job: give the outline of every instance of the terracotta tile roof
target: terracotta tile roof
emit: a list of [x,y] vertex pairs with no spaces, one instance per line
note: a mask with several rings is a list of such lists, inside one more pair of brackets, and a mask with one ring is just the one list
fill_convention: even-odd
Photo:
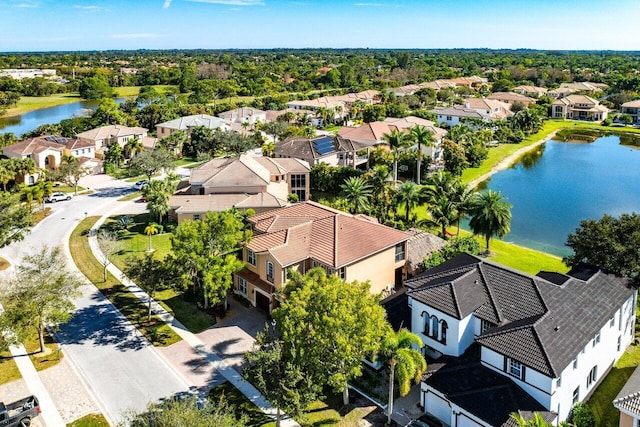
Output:
[[271,175],[269,171],[257,161],[255,159],[245,155],[235,158],[230,158],[214,159],[192,170],[190,181],[192,183],[200,183],[207,186],[236,186],[265,185],[269,184]]
[[243,278],[252,284],[256,286],[265,292],[272,295],[275,291],[275,287],[269,283],[261,279],[259,275],[251,271],[246,267],[241,270],[235,273],[239,277]]
[[621,105],[623,107],[636,108],[640,108],[640,100],[634,100],[632,101],[626,102]]
[[95,144],[91,142],[83,141],[76,139],[67,139],[67,141],[65,145],[67,149],[72,150],[74,150],[86,148],[95,148]]
[[66,148],[68,143],[75,140],[57,136],[46,135],[48,136],[40,136],[32,138],[4,147],[3,146],[3,151],[24,156],[34,153],[39,153],[49,149],[61,152]]
[[146,134],[148,129],[140,127],[130,127],[119,125],[109,125],[100,127],[83,132],[77,135],[78,138],[81,138],[93,140],[102,140],[107,138],[128,136],[129,135],[137,135]]
[[276,208],[285,206],[289,203],[285,200],[281,200],[271,194],[265,192],[251,195],[243,193],[227,194],[185,195],[175,195],[170,197],[169,202],[169,206],[179,214],[194,214],[203,213],[209,211],[218,212],[227,210],[234,207],[246,209],[249,208]]
[[498,100],[498,101],[507,100],[513,102],[521,102],[525,104],[529,104],[530,103],[535,102],[535,99],[524,95],[512,92],[497,92],[488,96],[487,99]]
[[[252,249],[257,248],[268,251],[285,267],[302,259],[312,258],[334,268],[339,268],[405,241],[409,238],[409,234],[374,222],[366,217],[354,216],[324,206],[313,202],[303,202],[288,207],[267,212],[248,218],[257,233],[248,247]],[[286,233],[284,238],[282,232]]]
[[584,267],[573,270],[567,276],[561,274],[533,276],[510,269],[467,254],[463,254],[404,283],[409,288],[408,295],[421,302],[460,319],[472,313],[477,317],[498,325],[487,330],[476,339],[478,343],[499,353],[511,357],[551,377],[557,377],[633,293],[632,289],[627,286],[627,280]]

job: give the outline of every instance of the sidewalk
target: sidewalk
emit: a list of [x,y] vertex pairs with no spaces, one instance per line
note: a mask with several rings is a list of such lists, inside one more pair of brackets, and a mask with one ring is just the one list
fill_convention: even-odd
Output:
[[[206,361],[215,372],[221,375],[234,386],[254,404],[267,414],[275,418],[277,411],[258,390],[242,377],[238,371],[228,366],[220,356],[213,351],[209,350],[203,341],[191,332],[168,312],[156,301],[152,300],[152,311],[167,324],[187,343],[191,346],[196,353]],[[145,304],[149,304],[150,296],[131,281],[114,265],[110,264],[106,269],[117,278],[138,298]],[[103,258],[95,232],[90,233],[89,242],[92,251],[98,260]],[[300,427],[296,421],[285,415],[280,424],[284,427]],[[114,209],[108,213],[104,214],[94,225],[92,230],[97,231]],[[194,363],[186,359],[183,363]]]

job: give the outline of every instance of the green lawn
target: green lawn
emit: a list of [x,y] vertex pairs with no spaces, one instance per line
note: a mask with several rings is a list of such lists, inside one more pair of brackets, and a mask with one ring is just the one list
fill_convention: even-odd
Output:
[[197,160],[197,158],[193,157],[184,157],[177,159],[173,162],[176,167],[184,166],[186,165],[190,165],[194,163],[202,163]]
[[619,411],[612,406],[612,402],[636,368],[640,362],[640,346],[630,346],[625,354],[620,359],[595,391],[587,403],[593,412],[596,420],[596,426],[617,426],[619,419]]
[[[197,308],[196,302],[187,300],[184,293],[173,289],[169,289],[155,293],[155,298],[161,305],[182,323],[192,332],[197,333],[202,331],[215,324],[215,317]],[[129,231],[124,233],[121,240],[123,246],[121,251],[113,256],[112,261],[120,270],[124,271],[128,257],[143,257],[147,251],[150,238],[143,232],[149,221],[149,214],[141,214],[132,217],[134,224]],[[163,259],[171,251],[171,232],[151,236],[154,255],[157,259]],[[112,221],[118,220],[116,216],[105,222],[106,226]]]
[[33,364],[37,371],[41,371],[56,365],[63,358],[63,354],[58,352],[58,345],[49,334],[45,334],[45,346],[52,351],[48,356],[37,356],[34,354],[40,350],[39,342],[37,337],[35,334],[23,343],[28,353]]
[[10,352],[8,351],[0,351],[0,385],[14,381],[21,378],[20,372]]
[[[341,394],[332,396],[327,399],[327,403],[319,401],[313,402],[303,414],[295,420],[303,427],[328,426],[351,427],[357,427],[360,421],[371,412],[371,408],[350,408],[352,407],[343,408]],[[234,386],[227,382],[214,388],[210,391],[209,398],[214,400],[222,397],[232,406],[236,408],[236,412],[238,416],[243,415],[247,416],[249,421],[247,425],[251,426],[274,427],[276,423],[270,417],[265,414],[234,387]],[[346,412],[343,416],[340,412]]]
[[83,220],[72,232],[69,243],[70,251],[75,263],[81,271],[120,311],[153,345],[166,346],[173,344],[181,339],[173,330],[156,316],[152,316],[151,324],[147,322],[147,306],[144,304],[112,275],[108,273],[106,282],[103,278],[103,266],[93,255],[90,249],[87,236],[88,232],[100,217],[90,217]]
[[71,423],[67,424],[67,427],[108,427],[111,425],[107,421],[102,414],[89,414]]
[[41,97],[21,97],[16,106],[7,110],[4,116],[15,116],[23,114],[27,112],[49,107],[81,101],[79,93],[66,93],[64,94],[57,94]]
[[[138,95],[140,90],[141,86],[126,86],[122,87],[118,87],[114,88],[117,97],[134,97]],[[165,93],[167,89],[173,87],[170,85],[153,85],[153,87],[161,93]]]

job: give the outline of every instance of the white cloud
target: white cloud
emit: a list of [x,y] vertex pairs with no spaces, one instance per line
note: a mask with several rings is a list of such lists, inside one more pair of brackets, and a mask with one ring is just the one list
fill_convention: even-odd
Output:
[[169,8],[172,2],[172,0],[165,0],[163,5],[163,9],[165,9]]
[[109,36],[110,38],[119,39],[152,39],[164,37],[164,35],[155,33],[124,33],[122,34],[114,34]]
[[104,10],[101,6],[91,5],[83,6],[85,5],[74,5],[74,8],[81,10],[88,11],[99,11]]
[[187,1],[199,3],[219,4],[223,5],[240,6],[264,6],[265,2],[261,0],[187,0]]

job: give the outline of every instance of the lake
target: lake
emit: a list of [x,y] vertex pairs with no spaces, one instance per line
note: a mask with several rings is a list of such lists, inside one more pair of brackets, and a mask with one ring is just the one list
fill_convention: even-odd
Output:
[[483,184],[487,188],[502,192],[513,206],[511,232],[502,240],[561,256],[570,254],[571,250],[564,245],[568,234],[575,231],[582,219],[592,218],[599,219],[606,213],[616,216],[622,213],[640,212],[640,150],[620,145],[618,136],[605,136],[591,143],[580,143],[549,141],[535,150],[527,154],[511,168],[496,174]]
[[[11,132],[19,137],[25,133],[33,130],[42,124],[58,123],[62,120],[78,116],[86,115],[89,110],[95,110],[100,101],[78,101],[72,103],[51,107],[36,110],[16,116],[0,118],[0,133],[6,133]],[[125,98],[118,98],[114,101],[119,104],[123,102]]]

